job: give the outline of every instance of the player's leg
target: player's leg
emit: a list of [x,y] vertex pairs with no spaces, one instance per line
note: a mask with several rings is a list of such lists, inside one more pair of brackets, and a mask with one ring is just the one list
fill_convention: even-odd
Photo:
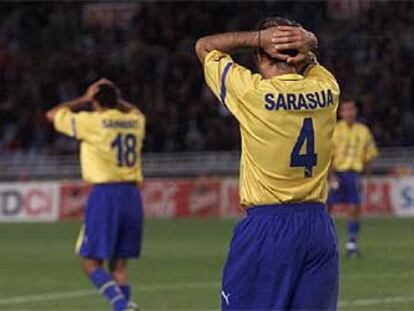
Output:
[[87,276],[89,276],[96,270],[102,268],[103,264],[103,261],[99,259],[89,258],[82,258],[81,265],[82,263],[82,268],[84,272]]
[[127,307],[127,303],[125,298],[122,294],[122,292],[120,288],[110,274],[103,269],[103,261],[99,259],[91,258],[82,258],[82,266],[84,271],[90,280],[99,291],[102,296],[110,302],[113,306],[115,310],[125,310]]
[[85,223],[78,242],[78,252],[82,259],[82,263],[83,269],[92,283],[103,297],[110,302],[114,310],[125,310],[128,306],[128,302],[122,293],[118,285],[109,273],[104,269],[102,264],[105,259],[111,258],[115,247],[114,243],[118,229],[117,221],[119,217],[116,209],[113,205],[110,191],[104,185],[94,188],[88,200],[85,215]]
[[128,306],[128,303],[116,281],[103,267],[103,262],[101,259],[93,258],[82,258],[82,266],[85,273],[88,277],[93,285],[97,288],[99,292],[107,301],[111,303],[115,311],[122,310],[126,310]]
[[329,190],[327,202],[327,209],[330,215],[335,210],[338,208],[339,204],[343,203],[345,199],[344,191],[345,191],[343,182],[342,181],[343,177],[343,173],[338,173],[335,175],[335,179],[329,182]]
[[361,191],[360,176],[356,173],[350,173],[346,181],[347,185],[347,204],[348,212],[347,235],[346,251],[348,257],[356,255],[359,255],[358,243],[357,245],[360,228],[360,224],[359,220],[360,216]]
[[128,263],[126,259],[118,258],[116,259],[112,259],[109,263],[109,269],[113,279],[116,281],[120,288],[123,294],[128,301],[130,300],[130,288],[128,279],[127,268],[127,263]]
[[135,184],[127,184],[125,185],[121,186],[117,194],[117,203],[121,212],[120,215],[120,225],[113,259],[110,264],[110,268],[112,272],[114,279],[116,279],[122,291],[129,301],[131,301],[131,290],[128,279],[127,270],[127,259],[139,258],[141,251],[143,228],[143,207],[140,192]]
[[347,236],[347,241],[346,245],[347,255],[349,257],[355,255],[359,255],[359,250],[357,242],[358,242],[358,238],[360,230],[360,220],[359,222],[360,214],[360,205],[356,204],[349,204],[348,207],[349,215],[348,213]]
[[312,225],[308,237],[308,245],[307,258],[305,264],[302,268],[302,273],[297,283],[293,298],[288,308],[290,310],[336,310],[337,306],[338,289],[339,281],[339,255],[336,231],[331,217],[327,214],[320,213],[312,215]]

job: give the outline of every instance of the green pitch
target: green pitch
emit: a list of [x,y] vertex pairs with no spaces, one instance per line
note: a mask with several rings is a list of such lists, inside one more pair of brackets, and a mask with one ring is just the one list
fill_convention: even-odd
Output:
[[[145,240],[142,260],[131,264],[131,282],[133,286],[133,297],[141,306],[143,310],[154,309],[172,310],[219,309],[221,268],[226,254],[232,228],[235,222],[231,220],[149,220],[146,225]],[[73,222],[56,224],[0,224],[0,310],[110,310],[109,306],[95,292],[81,271],[78,259],[72,252],[79,225]],[[414,219],[371,219],[363,221],[361,244],[363,259],[347,260],[342,257],[342,266],[340,310],[414,310]],[[336,220],[342,241],[344,236],[344,220]]]

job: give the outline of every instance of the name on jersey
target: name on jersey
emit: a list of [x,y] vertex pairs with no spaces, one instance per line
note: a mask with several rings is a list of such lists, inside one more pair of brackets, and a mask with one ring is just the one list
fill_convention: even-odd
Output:
[[264,108],[269,111],[282,109],[285,110],[313,110],[319,108],[325,108],[333,105],[333,95],[331,90],[327,89],[319,92],[305,93],[282,93],[276,94],[268,93],[264,95],[264,99],[265,103]]
[[136,120],[122,120],[108,119],[104,119],[102,122],[103,127],[106,128],[119,128],[123,129],[138,128],[138,121]]

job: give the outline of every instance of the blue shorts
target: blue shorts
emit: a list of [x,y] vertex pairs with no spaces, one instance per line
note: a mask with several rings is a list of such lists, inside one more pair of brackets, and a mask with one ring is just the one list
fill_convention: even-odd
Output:
[[222,303],[222,310],[336,310],[338,292],[339,270],[339,261],[337,235],[332,219],[325,209],[324,204],[314,203],[269,205],[251,208],[247,210],[247,215],[235,228],[223,274],[221,299]]
[[113,183],[111,184],[105,184],[95,185],[88,199],[85,214],[85,222],[78,240],[77,249],[80,256],[87,258],[95,258],[103,260],[107,260],[115,258],[130,258],[139,257],[141,249],[142,234],[143,228],[143,211],[140,193],[135,183]]
[[351,172],[338,172],[335,174],[338,180],[339,185],[338,189],[331,189],[328,198],[328,203],[329,205],[342,203],[360,205],[361,203],[361,182],[359,173],[350,171]]

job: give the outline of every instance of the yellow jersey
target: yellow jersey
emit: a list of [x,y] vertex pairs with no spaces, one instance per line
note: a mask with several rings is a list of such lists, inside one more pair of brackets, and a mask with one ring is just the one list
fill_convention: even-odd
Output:
[[247,207],[268,204],[311,202],[325,202],[327,195],[327,178],[331,160],[332,140],[335,125],[340,89],[334,77],[327,69],[319,65],[312,66],[304,76],[297,74],[288,74],[277,76],[271,79],[266,79],[235,63],[229,55],[218,51],[212,51],[205,57],[204,70],[206,82],[213,92],[235,117],[240,125],[242,144],[240,171],[240,197],[242,206]]
[[120,182],[141,182],[143,178],[141,166],[141,153],[145,132],[145,117],[137,108],[127,113],[116,109],[111,109],[100,112],[73,112],[68,108],[62,108],[57,111],[54,120],[54,126],[56,130],[62,133],[75,138],[81,142],[80,151],[80,157],[82,177],[85,181],[95,184],[101,183]]
[[366,163],[371,161],[378,156],[378,150],[372,135],[368,127],[361,123],[355,123],[350,127],[345,121],[341,120],[336,125],[333,138],[334,147],[333,158],[333,169],[338,172],[351,171],[362,172]]

